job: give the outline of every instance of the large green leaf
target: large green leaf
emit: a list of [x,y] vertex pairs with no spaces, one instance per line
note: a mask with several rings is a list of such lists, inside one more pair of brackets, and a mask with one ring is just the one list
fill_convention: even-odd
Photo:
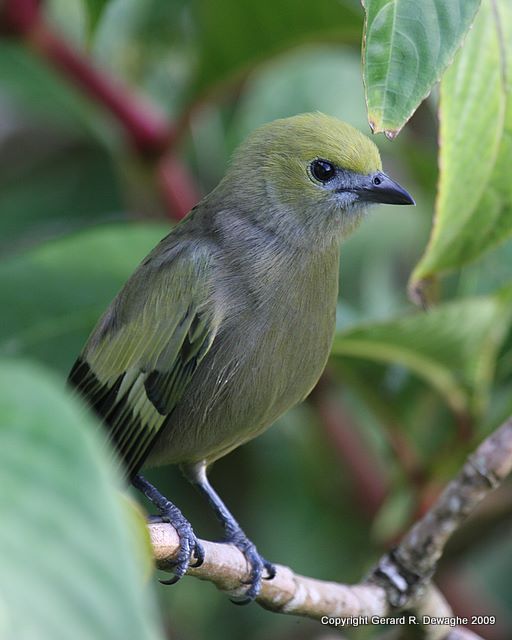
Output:
[[364,0],[366,15],[363,58],[369,122],[374,132],[385,132],[390,137],[394,137],[412,115],[419,104],[428,94],[433,86],[452,59],[471,23],[480,4],[479,0],[377,0]]
[[65,370],[69,368],[95,323],[110,301],[141,259],[165,234],[165,228],[158,225],[111,225],[82,232],[70,237],[60,239],[14,257],[0,264],[0,297],[2,301],[2,321],[0,325],[0,355],[29,356]]
[[32,365],[4,360],[0,362],[0,556],[0,637],[21,640],[89,640],[102,638],[110,640],[156,640],[163,637],[158,630],[158,617],[144,577],[144,565],[140,562],[145,540],[137,540],[135,526],[121,500],[120,485],[109,467],[105,450],[96,437],[96,427],[83,411],[45,371]]
[[439,192],[432,235],[426,252],[413,273],[413,280],[420,280],[443,271],[463,265],[508,236],[512,233],[512,181],[509,173],[512,162],[512,7],[509,0],[485,0],[465,45],[441,84],[440,175]]
[[334,341],[332,354],[336,357],[352,357],[404,366],[436,388],[455,411],[479,414],[485,406],[489,388],[495,368],[497,353],[509,326],[512,313],[511,302],[511,290],[506,290],[495,296],[470,298],[441,305],[428,313],[418,313],[385,322],[357,327],[338,334]]

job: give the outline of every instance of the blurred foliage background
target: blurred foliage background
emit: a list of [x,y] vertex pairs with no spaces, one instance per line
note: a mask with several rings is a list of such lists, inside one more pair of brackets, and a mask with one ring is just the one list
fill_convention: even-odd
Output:
[[[380,207],[342,248],[338,331],[326,374],[308,401],[291,411],[264,435],[220,461],[212,470],[212,481],[264,555],[311,577],[357,582],[421,512],[422,514],[478,441],[512,413],[512,190],[511,13],[505,1],[484,0],[464,45],[439,86],[435,84],[459,47],[480,2],[366,1],[366,47],[360,64],[365,11],[356,0],[326,0],[313,6],[304,0],[49,0],[23,3],[38,19],[21,27],[9,13],[9,0],[0,1],[0,632],[23,619],[17,638],[326,639],[334,636],[315,622],[275,615],[254,606],[235,607],[210,585],[186,577],[175,588],[154,587],[133,507],[119,507],[119,497],[104,453],[88,418],[64,390],[64,378],[100,314],[145,253],[166,233],[189,200],[209,191],[221,179],[232,151],[254,127],[273,119],[313,110],[328,112],[369,133],[368,123],[393,138],[434,84],[433,93],[422,103],[397,139],[375,135],[386,170],[415,196],[417,208]],[[461,530],[441,561],[438,582],[458,615],[496,615],[498,623],[479,631],[490,640],[509,639],[512,633],[512,486],[496,491]],[[173,162],[166,167],[167,191],[162,191],[161,153],[133,148],[129,129],[49,55],[41,24],[49,33],[58,33],[80,57],[91,60],[116,89],[123,82],[151,103],[174,125]],[[221,534],[202,501],[173,468],[154,470],[147,475],[181,507],[200,537],[217,539]],[[429,312],[418,311],[408,299],[408,286],[416,296],[435,303]],[[347,638],[376,638],[376,628],[346,630]],[[40,606],[27,615],[27,603],[38,600]],[[435,209],[436,226],[425,253]],[[165,632],[158,629],[157,598]],[[392,52],[406,41],[404,56]]]

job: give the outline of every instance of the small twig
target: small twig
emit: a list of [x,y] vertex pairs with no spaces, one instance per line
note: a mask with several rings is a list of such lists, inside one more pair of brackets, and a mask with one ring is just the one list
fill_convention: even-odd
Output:
[[403,538],[397,549],[393,553],[393,560],[402,575],[405,572],[416,576],[418,583],[426,582],[432,574],[448,540],[486,495],[496,488],[512,469],[512,419],[509,419],[481,444],[475,453],[471,455],[456,477],[449,484],[431,508],[411,529]]
[[461,627],[453,628],[443,640],[482,640],[481,636],[478,635],[466,628]]
[[[454,619],[453,612],[450,606],[441,592],[436,588],[430,585],[425,591],[421,600],[415,610],[418,620],[430,619],[434,618],[441,619]],[[425,640],[475,640],[480,638],[468,629],[460,626],[454,627],[447,624],[425,624],[423,627],[424,636]],[[403,635],[404,640],[407,640],[407,635]]]

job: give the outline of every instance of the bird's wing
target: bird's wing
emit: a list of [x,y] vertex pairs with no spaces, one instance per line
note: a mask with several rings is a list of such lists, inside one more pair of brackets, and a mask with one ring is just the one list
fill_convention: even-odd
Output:
[[205,249],[191,248],[180,250],[174,247],[163,256],[155,250],[134,274],[114,300],[94,331],[69,376],[69,380],[100,416],[109,429],[109,436],[127,468],[129,476],[133,476],[143,463],[167,417],[177,405],[199,364],[210,348],[220,323],[220,316],[213,299],[211,281],[211,256]]

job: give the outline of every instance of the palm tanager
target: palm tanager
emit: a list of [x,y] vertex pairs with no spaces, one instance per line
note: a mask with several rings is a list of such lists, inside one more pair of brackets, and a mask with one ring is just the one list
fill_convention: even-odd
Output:
[[173,583],[183,575],[191,562],[201,563],[205,553],[183,513],[138,473],[143,465],[176,464],[207,499],[224,528],[225,539],[243,551],[251,570],[243,601],[253,600],[260,590],[262,577],[273,578],[275,567],[262,558],[208,481],[207,469],[216,460],[266,430],[282,414],[309,394],[324,369],[333,338],[338,287],[340,241],[358,225],[370,203],[415,204],[408,192],[384,174],[376,144],[348,124],[317,112],[274,121],[254,131],[235,153],[224,179],[143,260],[98,322],[68,378],[102,420],[127,477],[158,509],[163,520],[176,527],[181,543]]

